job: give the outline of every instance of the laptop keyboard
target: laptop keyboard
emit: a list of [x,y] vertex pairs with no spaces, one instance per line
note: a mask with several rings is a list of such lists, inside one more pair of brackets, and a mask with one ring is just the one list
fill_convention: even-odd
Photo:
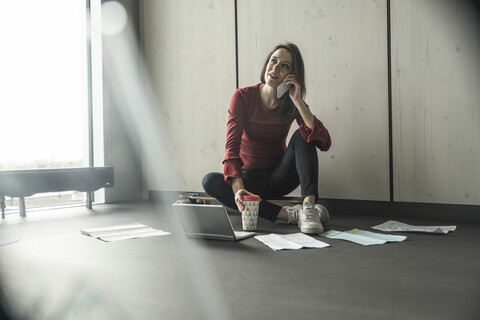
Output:
[[234,231],[236,237],[242,237],[247,236],[253,233],[254,232],[240,231]]

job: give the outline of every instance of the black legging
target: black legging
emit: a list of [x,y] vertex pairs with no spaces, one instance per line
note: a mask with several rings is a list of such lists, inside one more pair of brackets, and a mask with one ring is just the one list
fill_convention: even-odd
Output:
[[[310,195],[314,195],[316,200],[318,199],[318,159],[316,147],[313,143],[306,143],[298,129],[293,135],[289,143],[286,151],[284,155],[277,164],[270,168],[262,170],[242,170],[245,189],[254,194],[258,195],[263,199],[274,198],[283,196],[291,192],[300,185],[302,198]],[[214,197],[224,205],[238,211],[234,198],[232,187],[225,183],[223,173],[212,172],[205,175],[202,182],[205,192]],[[259,211],[259,216],[274,222],[281,208],[280,206],[267,201],[261,200]]]

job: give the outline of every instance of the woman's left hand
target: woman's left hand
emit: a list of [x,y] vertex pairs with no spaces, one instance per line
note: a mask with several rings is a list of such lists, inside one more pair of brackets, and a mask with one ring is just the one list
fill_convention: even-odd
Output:
[[302,99],[301,94],[301,87],[297,80],[296,79],[294,74],[290,74],[285,77],[283,81],[288,85],[292,85],[292,86],[289,90],[289,95],[292,101],[298,101]]
[[246,195],[254,195],[254,194],[242,188],[236,191],[234,197],[235,195],[235,202],[239,211],[241,212],[243,211],[245,206],[243,197]]

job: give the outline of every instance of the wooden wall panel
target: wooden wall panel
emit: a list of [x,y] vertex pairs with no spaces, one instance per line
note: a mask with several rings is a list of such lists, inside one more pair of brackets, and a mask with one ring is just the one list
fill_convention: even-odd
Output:
[[201,181],[206,172],[223,170],[222,162],[224,154],[227,112],[231,96],[235,89],[235,39],[234,2],[215,0],[192,0],[188,1],[162,0],[162,1],[143,1],[143,28],[147,78],[151,82],[153,94],[152,103],[160,118],[157,125],[162,126],[161,134],[155,124],[149,129],[150,135],[146,144],[146,155],[148,167],[171,166],[168,173],[174,175],[175,185],[170,179],[154,178],[148,182],[150,190],[202,190]]
[[479,19],[478,10],[469,1],[431,0],[392,0],[392,63],[393,85],[394,179],[395,201],[463,204],[480,204],[480,80]]
[[[260,72],[266,56],[276,44],[288,41],[296,43],[301,50],[306,67],[307,87],[306,103],[330,131],[333,143],[331,149],[325,153],[319,153],[320,169],[319,197],[344,199],[389,200],[388,118],[386,1],[363,0],[359,1],[338,0],[334,1],[306,0],[289,1],[271,0],[266,1],[238,0],[239,73],[240,87],[247,86],[260,82]],[[292,124],[292,132],[298,125]]]

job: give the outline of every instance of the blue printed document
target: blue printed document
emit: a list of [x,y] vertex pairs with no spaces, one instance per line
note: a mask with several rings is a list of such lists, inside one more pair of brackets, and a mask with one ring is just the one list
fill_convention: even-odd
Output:
[[344,240],[367,246],[370,245],[375,245],[384,244],[388,242],[399,242],[403,241],[407,238],[406,236],[390,235],[383,234],[366,231],[361,230],[357,229],[351,229],[353,230],[341,232],[343,231],[330,230],[319,235],[329,238],[334,239]]

